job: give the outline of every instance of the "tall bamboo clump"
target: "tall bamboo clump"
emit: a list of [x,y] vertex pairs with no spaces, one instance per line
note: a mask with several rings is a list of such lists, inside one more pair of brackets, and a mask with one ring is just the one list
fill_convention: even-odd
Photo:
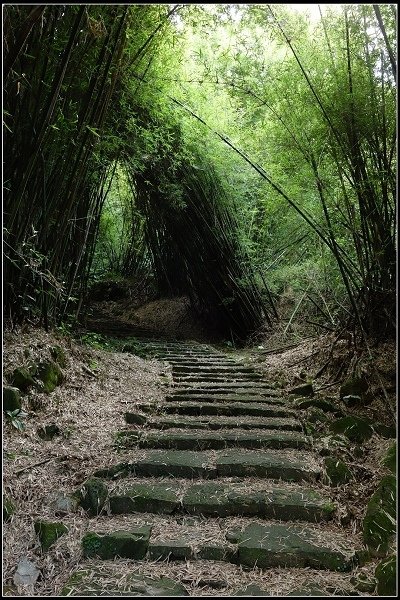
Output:
[[104,184],[107,178],[107,170],[95,154],[115,86],[124,43],[127,7],[53,6],[21,6],[5,6],[4,17],[5,49],[4,92],[5,125],[4,130],[5,165],[4,170],[4,298],[5,316],[17,321],[27,317],[40,317],[45,326],[57,314],[62,316],[71,298],[72,290],[83,286],[104,196]]
[[[239,241],[238,226],[234,214],[234,208],[212,166],[204,160],[197,158],[196,165],[183,161],[175,173],[175,181],[181,181],[179,199],[168,197],[168,186],[159,186],[160,173],[153,169],[135,176],[138,204],[146,218],[146,238],[153,257],[153,265],[161,293],[188,293],[193,306],[207,316],[208,322],[219,329],[221,333],[238,342],[243,342],[247,336],[258,328],[265,318],[270,322],[271,307],[266,307],[245,252]],[[177,189],[172,187],[172,193]]]

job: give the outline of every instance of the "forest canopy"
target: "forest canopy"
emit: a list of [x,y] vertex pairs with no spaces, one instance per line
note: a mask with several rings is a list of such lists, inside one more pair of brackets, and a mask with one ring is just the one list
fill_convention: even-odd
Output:
[[187,294],[198,311],[241,340],[263,323],[276,319],[278,299],[290,288],[298,305],[307,303],[321,327],[334,328],[349,322],[369,335],[392,335],[395,329],[396,251],[396,4],[314,5],[313,17],[288,5],[138,5],[6,5],[3,9],[4,45],[4,311],[12,321],[36,320],[45,325],[79,314],[91,282],[105,276],[150,277],[160,295]]

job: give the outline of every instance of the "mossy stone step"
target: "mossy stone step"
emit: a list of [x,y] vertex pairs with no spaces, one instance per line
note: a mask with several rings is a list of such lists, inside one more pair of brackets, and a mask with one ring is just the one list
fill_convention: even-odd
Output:
[[284,520],[327,521],[332,517],[335,507],[329,499],[323,497],[317,492],[311,489],[301,488],[295,490],[276,487],[258,490],[253,490],[244,484],[223,484],[212,482],[193,484],[183,497],[182,502],[183,507],[189,514],[222,517],[234,515],[247,516]]
[[61,596],[75,596],[79,597],[94,596],[104,597],[133,596],[188,596],[189,594],[183,585],[167,577],[163,577],[153,578],[133,573],[121,572],[121,568],[117,571],[113,569],[107,568],[103,564],[98,569],[89,566],[75,571],[68,580],[61,592]]
[[[343,540],[336,540],[332,532],[325,533],[325,541],[322,534],[316,539],[315,531],[303,525],[271,524],[262,525],[255,523],[250,523],[242,532],[228,539],[238,542],[238,563],[250,567],[268,568],[273,567],[306,567],[336,571],[349,571],[356,565],[355,551],[345,547]],[[334,542],[335,549],[332,547]]]
[[[250,521],[239,529],[234,527],[238,521],[227,518],[220,521],[217,528],[214,522],[201,521],[194,526],[187,525],[177,526],[176,522],[170,531],[166,526],[149,540],[147,557],[152,561],[169,560],[194,560],[225,561],[252,568],[289,567],[308,568],[347,572],[356,564],[356,550],[350,547],[351,541],[347,536],[331,530],[327,531],[321,526],[270,522],[259,523]],[[224,538],[223,531],[227,531]]]
[[175,392],[166,396],[166,401],[169,402],[184,401],[207,402],[270,402],[275,405],[288,406],[288,410],[294,414],[297,414],[284,399],[273,395],[269,396],[270,395],[237,394],[233,393],[217,394],[209,394],[205,392],[198,393],[195,389],[191,394],[185,393]]
[[199,365],[204,366],[212,365],[229,366],[236,366],[240,367],[246,365],[235,360],[223,357],[206,356],[200,355],[197,357],[188,357],[177,355],[168,355],[168,361],[174,366],[183,366],[192,365],[194,361]]
[[97,478],[117,479],[131,475],[138,477],[172,477],[192,479],[198,478],[211,479],[218,477],[255,477],[275,479],[286,481],[314,481],[321,475],[321,469],[311,453],[289,450],[276,451],[272,450],[262,452],[241,450],[230,450],[216,454],[196,451],[164,450],[151,450],[140,454],[138,459],[97,470],[94,474]]
[[189,450],[221,449],[231,447],[256,448],[295,448],[300,449],[309,447],[310,442],[304,435],[297,432],[275,431],[268,433],[261,432],[257,433],[237,432],[205,432],[201,430],[186,432],[169,432],[145,433],[139,436],[136,431],[125,431],[117,434],[118,441],[126,447],[137,445],[141,448],[159,448]]
[[278,396],[282,393],[273,388],[266,382],[233,382],[223,382],[217,383],[210,382],[210,384],[201,384],[195,387],[185,387],[185,384],[174,384],[179,394],[191,394],[194,392],[217,394],[224,393],[244,393],[249,394],[253,393],[257,395]]
[[111,495],[109,499],[110,512],[113,514],[122,514],[140,512],[146,512],[159,514],[170,514],[180,508],[181,504],[179,500],[181,485],[171,482],[164,484],[152,484],[151,482],[144,484],[135,484],[130,486],[123,494]]
[[183,365],[173,364],[172,367],[172,373],[192,373],[197,372],[214,374],[212,373],[233,373],[231,374],[244,373],[253,374],[256,372],[251,367],[247,367],[234,365],[226,365],[226,366],[219,364],[219,365],[210,363],[209,365],[199,364],[193,361],[192,364]]
[[[217,403],[206,402],[202,403],[187,401],[181,402],[168,402],[162,406],[162,411],[167,414],[196,415],[206,415],[210,416],[214,415],[227,416],[242,416],[246,415],[250,416],[269,417],[281,417],[288,418],[296,415],[295,411],[272,404],[262,403],[241,402],[227,403]],[[155,404],[138,404],[138,409],[148,413],[156,412],[158,408]]]
[[[302,426],[300,422],[294,419],[253,417],[242,418],[238,417],[219,417],[214,415],[212,419],[208,418],[200,419],[198,417],[184,416],[180,417],[176,416],[166,417],[146,421],[148,426],[157,429],[181,428],[194,429],[218,430],[222,428],[227,429],[234,428],[251,429],[273,429],[293,431],[302,431]],[[146,422],[145,417],[142,417],[143,421],[139,424]]]
[[245,484],[207,482],[191,485],[185,492],[182,483],[169,482],[161,483],[149,483],[129,484],[126,489],[119,489],[109,500],[111,514],[125,514],[139,512],[145,512],[159,514],[183,513],[215,517],[238,516],[253,516],[283,520],[326,521],[331,518],[335,508],[331,501],[313,490],[301,487],[291,488],[280,488],[274,485],[261,489],[252,489],[251,485]]
[[287,481],[314,481],[320,477],[321,469],[316,463],[312,454],[291,451],[271,452],[240,451],[232,449],[218,455],[216,459],[216,468],[218,476],[235,477],[259,477],[275,479],[279,479]]
[[215,465],[211,460],[208,454],[200,452],[172,451],[155,450],[141,453],[141,459],[127,463],[121,463],[104,469],[100,469],[95,472],[97,477],[114,479],[127,476],[133,474],[138,477],[156,477],[161,476],[187,478],[214,478],[217,474]]
[[90,532],[86,533],[82,540],[83,555],[85,558],[96,557],[102,558],[103,560],[112,559],[119,557],[123,558],[140,559],[144,558],[147,552],[151,530],[151,526],[146,525],[127,531],[124,530],[120,531],[104,533],[100,532]]
[[260,375],[252,373],[223,373],[219,372],[214,374],[202,373],[193,373],[177,374],[173,373],[173,380],[177,383],[199,383],[197,384],[213,382],[217,383],[236,382],[249,382],[254,381],[258,382],[261,378]]

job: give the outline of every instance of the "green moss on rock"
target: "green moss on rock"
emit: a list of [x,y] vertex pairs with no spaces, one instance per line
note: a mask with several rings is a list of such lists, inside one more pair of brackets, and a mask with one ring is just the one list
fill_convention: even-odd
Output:
[[396,596],[396,585],[397,577],[396,560],[396,556],[392,555],[379,563],[375,571],[375,576],[377,580],[377,592],[378,596]]
[[8,411],[11,412],[15,410],[21,409],[21,403],[20,390],[16,387],[7,386],[3,386],[3,411],[6,412]]
[[369,439],[373,433],[373,429],[371,425],[367,420],[360,417],[352,416],[345,416],[331,423],[329,427],[334,433],[343,434],[349,439],[354,442],[360,443]]
[[93,477],[87,481],[78,492],[81,506],[88,511],[91,516],[99,515],[104,506],[108,496],[108,487],[99,479]]
[[65,351],[58,345],[57,345],[50,348],[50,354],[52,358],[61,368],[65,368],[67,365],[67,359]]
[[39,537],[43,551],[47,551],[54,542],[60,537],[68,531],[68,529],[63,523],[59,522],[48,522],[39,520],[35,522],[34,526],[35,530]]
[[64,378],[63,373],[60,367],[56,362],[52,361],[48,361],[39,363],[37,373],[37,377],[42,383],[42,390],[47,393],[51,393],[57,386],[61,384]]
[[363,521],[363,538],[365,544],[371,552],[377,556],[384,556],[388,550],[391,539],[396,530],[396,477],[393,475],[388,475],[383,478],[375,492],[368,503],[366,515]]
[[352,475],[349,469],[345,463],[339,459],[332,457],[325,457],[324,464],[326,476],[330,485],[334,486],[338,486],[347,483],[352,479]]
[[10,377],[10,381],[12,385],[24,392],[28,391],[29,388],[35,385],[35,382],[31,374],[27,368],[23,367],[17,367],[12,373]]
[[384,466],[385,466],[393,472],[391,473],[396,473],[397,462],[396,443],[395,441],[390,447],[387,452],[382,462]]
[[82,545],[84,557],[88,558],[97,556],[105,560],[112,559],[118,556],[122,558],[143,559],[147,551],[151,530],[151,526],[143,526],[131,531],[118,531],[111,533],[98,533],[90,532],[86,534],[82,540]]

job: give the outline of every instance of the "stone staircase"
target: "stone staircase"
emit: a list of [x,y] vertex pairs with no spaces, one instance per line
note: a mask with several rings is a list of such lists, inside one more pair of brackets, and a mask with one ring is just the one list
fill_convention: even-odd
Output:
[[82,541],[82,566],[66,583],[62,596],[196,595],[180,577],[165,577],[160,567],[180,561],[188,565],[199,563],[222,569],[229,563],[238,573],[253,572],[255,586],[237,590],[233,595],[271,595],[268,589],[259,588],[257,575],[261,570],[295,568],[311,574],[320,570],[337,574],[339,584],[334,594],[328,587],[312,592],[294,588],[291,595],[342,595],[351,571],[357,564],[358,539],[333,524],[335,506],[318,485],[322,472],[319,458],[313,451],[311,439],[304,434],[301,422],[282,395],[243,361],[204,345],[169,341],[146,340],[146,346],[151,356],[167,361],[172,367],[173,384],[162,404],[138,403],[135,412],[125,412],[126,428],[115,435],[115,447],[129,451],[129,461],[114,463],[96,471],[82,489],[82,503],[96,518]]

